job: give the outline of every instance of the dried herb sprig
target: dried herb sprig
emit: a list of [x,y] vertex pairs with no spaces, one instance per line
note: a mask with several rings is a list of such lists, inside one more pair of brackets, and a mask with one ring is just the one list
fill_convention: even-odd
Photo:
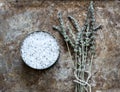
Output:
[[[71,52],[69,46],[70,44],[74,51],[72,54],[73,55],[75,59],[74,64],[74,74],[75,78],[74,82],[76,83],[75,90],[75,92],[91,92],[91,88],[90,81],[92,69],[92,64],[95,53],[95,45],[96,31],[99,29],[101,29],[101,25],[96,27],[95,26],[95,21],[94,10],[93,3],[91,0],[88,10],[87,17],[85,21],[85,24],[81,28],[78,22],[74,17],[70,16],[68,16],[68,18],[74,28],[77,32],[77,34],[73,34],[72,30],[70,26],[65,24],[62,18],[62,16],[61,12],[59,13],[58,14],[58,18],[60,25],[58,26],[53,26],[54,29],[60,32],[61,35],[63,36],[69,51],[70,55],[71,56]],[[70,38],[70,35],[72,35],[72,38]],[[68,29],[69,35],[67,32]]]

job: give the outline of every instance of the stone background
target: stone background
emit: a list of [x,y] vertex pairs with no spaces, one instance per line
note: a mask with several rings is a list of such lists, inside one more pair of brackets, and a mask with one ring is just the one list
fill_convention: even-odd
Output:
[[[67,21],[67,15],[71,15],[75,17],[75,18],[79,20],[80,25],[83,25],[86,14],[87,8],[89,4],[89,1],[81,0],[25,0],[0,0],[0,92],[74,92],[73,73],[73,63],[70,58],[64,42],[60,34],[52,29],[52,25],[58,25],[57,15],[58,11],[62,11],[64,19]],[[97,42],[96,57],[94,61],[93,68],[93,75],[92,79],[94,80],[92,84],[93,92],[120,92],[120,0],[101,0],[99,1],[95,1],[96,16],[96,20],[98,24],[102,24],[103,29],[98,31]],[[26,66],[21,59],[19,50],[20,48],[20,44],[26,35],[32,32],[38,30],[42,30],[50,32],[58,41],[60,45],[61,51],[60,57],[57,63],[52,67],[46,70],[40,71],[32,69]]]

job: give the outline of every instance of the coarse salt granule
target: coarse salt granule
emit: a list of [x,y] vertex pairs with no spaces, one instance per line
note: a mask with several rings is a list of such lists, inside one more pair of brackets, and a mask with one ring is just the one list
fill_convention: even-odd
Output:
[[48,33],[46,32],[41,31],[37,31],[35,32],[34,32],[30,34],[26,37],[22,43],[21,48],[21,55],[23,60],[26,64],[32,68],[37,69],[45,69],[51,66],[55,63],[59,56],[59,47],[57,42],[55,38]]

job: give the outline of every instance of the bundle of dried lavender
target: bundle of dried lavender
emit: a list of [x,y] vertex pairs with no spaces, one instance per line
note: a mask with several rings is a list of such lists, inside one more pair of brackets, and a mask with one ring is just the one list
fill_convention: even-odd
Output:
[[[73,55],[75,61],[74,62],[74,74],[75,78],[74,82],[76,83],[75,90],[75,92],[91,92],[91,88],[90,81],[91,75],[92,69],[91,71],[93,59],[95,54],[95,41],[96,31],[99,29],[101,29],[101,26],[99,26],[95,27],[95,20],[94,13],[93,2],[90,2],[90,5],[88,9],[87,17],[85,21],[85,23],[82,28],[80,26],[76,19],[71,16],[68,16],[68,18],[72,25],[75,29],[77,32],[77,34],[75,35],[72,30],[70,26],[70,25],[66,24],[68,25],[65,24],[62,18],[62,14],[60,13],[58,13],[58,18],[60,25],[61,26],[53,26],[54,29],[60,32],[60,33],[63,37],[66,43],[68,50],[70,54],[71,60]],[[69,48],[69,44],[73,49],[74,53],[71,54],[71,49]]]

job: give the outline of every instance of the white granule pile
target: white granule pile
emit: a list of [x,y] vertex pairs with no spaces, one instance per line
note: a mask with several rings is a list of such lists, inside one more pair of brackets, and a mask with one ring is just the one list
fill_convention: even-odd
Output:
[[34,32],[30,34],[30,35],[25,38],[21,46],[21,55],[23,59],[24,62],[29,66],[35,69],[45,69],[51,66],[55,63],[59,56],[59,47],[55,38],[48,33],[39,31],[35,32]]

